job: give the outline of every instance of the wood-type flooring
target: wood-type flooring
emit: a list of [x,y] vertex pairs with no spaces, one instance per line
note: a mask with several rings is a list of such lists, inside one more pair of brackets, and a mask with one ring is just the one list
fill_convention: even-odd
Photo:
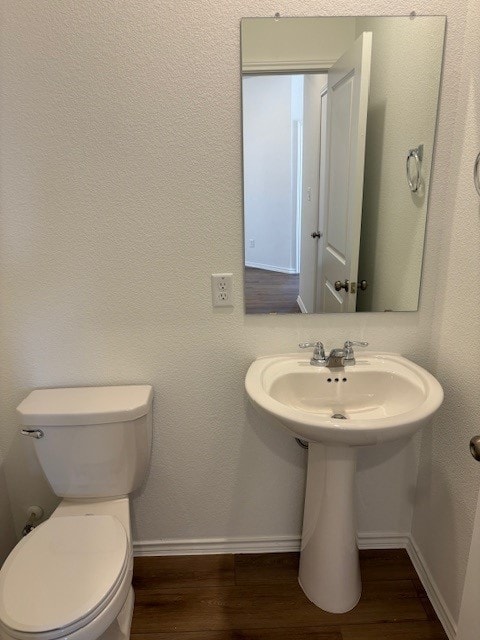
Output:
[[399,550],[369,550],[360,552],[363,590],[360,602],[352,611],[342,614],[326,613],[309,602],[297,583],[298,553],[231,555],[140,557],[135,559],[134,575],[135,605],[130,640],[448,640],[439,622],[406,552]]
[[250,314],[289,313],[300,313],[300,309],[297,303],[297,297],[299,293],[299,275],[293,274],[288,274],[247,267],[245,270],[245,304],[246,312]]

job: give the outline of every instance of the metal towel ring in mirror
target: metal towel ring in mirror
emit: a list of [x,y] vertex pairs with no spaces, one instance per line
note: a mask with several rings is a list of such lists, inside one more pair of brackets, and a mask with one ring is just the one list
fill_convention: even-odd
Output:
[[[421,169],[423,157],[423,143],[416,148],[410,149],[407,155],[406,162],[406,170],[407,180],[411,193],[417,193],[421,185]],[[412,169],[412,165],[414,165],[414,169]]]
[[474,165],[474,184],[477,192],[480,197],[480,179],[479,175],[480,163],[480,153],[479,153],[476,158]]

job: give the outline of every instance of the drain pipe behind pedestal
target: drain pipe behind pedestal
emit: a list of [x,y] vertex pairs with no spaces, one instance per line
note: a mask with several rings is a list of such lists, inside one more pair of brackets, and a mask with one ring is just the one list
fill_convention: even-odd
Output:
[[308,450],[308,442],[304,440],[299,438],[295,438],[295,440],[300,447],[304,449]]

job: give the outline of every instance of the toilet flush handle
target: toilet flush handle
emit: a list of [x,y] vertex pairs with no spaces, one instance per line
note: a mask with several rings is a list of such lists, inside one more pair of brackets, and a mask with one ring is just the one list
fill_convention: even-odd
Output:
[[44,432],[40,429],[22,429],[20,434],[38,439],[40,439],[44,437]]

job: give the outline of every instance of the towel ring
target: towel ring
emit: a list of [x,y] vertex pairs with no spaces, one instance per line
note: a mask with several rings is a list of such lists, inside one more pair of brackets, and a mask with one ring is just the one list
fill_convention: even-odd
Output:
[[473,178],[474,176],[474,184],[477,192],[480,197],[480,179],[479,175],[480,165],[480,153],[479,153],[476,158],[474,165]]
[[[407,155],[406,162],[406,170],[407,180],[411,193],[417,193],[421,184],[421,165],[423,157],[423,144],[418,147],[410,150]],[[416,165],[414,171],[412,171],[412,164]]]

